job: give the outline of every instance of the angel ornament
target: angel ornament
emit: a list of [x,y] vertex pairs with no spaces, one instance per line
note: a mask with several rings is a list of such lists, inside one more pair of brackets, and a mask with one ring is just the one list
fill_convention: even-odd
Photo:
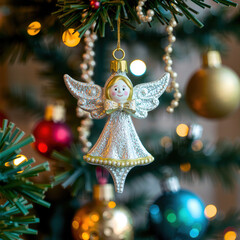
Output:
[[96,143],[88,153],[84,156],[84,160],[91,164],[103,166],[109,171],[113,178],[116,191],[120,193],[123,192],[124,184],[127,175],[134,166],[145,165],[151,163],[154,159],[148,151],[143,146],[138,136],[132,121],[131,117],[140,118],[146,118],[149,111],[155,109],[159,104],[158,98],[162,95],[168,85],[169,77],[169,73],[166,73],[163,77],[156,81],[137,85],[134,88],[131,81],[127,76],[127,63],[122,59],[117,59],[113,53],[115,60],[111,62],[111,67],[112,73],[103,88],[95,84],[84,83],[76,81],[66,74],[64,77],[65,83],[68,89],[73,96],[78,99],[78,106],[84,110],[90,112],[92,119],[101,119],[107,115],[108,119],[102,132]]

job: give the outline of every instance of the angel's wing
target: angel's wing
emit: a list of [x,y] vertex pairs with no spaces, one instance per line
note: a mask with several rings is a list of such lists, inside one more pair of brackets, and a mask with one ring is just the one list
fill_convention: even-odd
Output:
[[133,89],[133,99],[135,99],[136,105],[136,112],[131,115],[137,118],[146,118],[148,114],[148,112],[154,109],[159,105],[159,101],[158,99],[163,93],[167,87],[168,85],[170,74],[165,72],[164,76],[157,80],[153,82],[145,83],[136,85]]
[[92,118],[96,119],[100,119],[106,116],[104,109],[103,95],[103,91],[101,87],[95,84],[83,83],[75,80],[68,75],[64,75],[64,80],[67,87],[69,91],[74,97],[78,99],[78,103],[77,103],[79,107],[88,112],[90,112]]

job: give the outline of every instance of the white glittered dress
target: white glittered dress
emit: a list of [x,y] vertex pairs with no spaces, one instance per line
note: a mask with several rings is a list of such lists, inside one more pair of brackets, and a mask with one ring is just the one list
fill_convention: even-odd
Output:
[[130,114],[120,110],[119,110],[112,113],[108,119],[102,132],[97,142],[94,146],[85,157],[86,160],[91,162],[92,158],[96,164],[118,166],[130,166],[141,165],[146,164],[153,161],[153,157],[149,154],[142,144],[137,134],[132,121]]
[[153,156],[144,148],[138,136],[132,121],[131,117],[142,118],[146,118],[149,112],[159,105],[158,99],[166,89],[169,79],[169,75],[168,73],[158,80],[153,82],[140,84],[134,87],[132,99],[135,104],[135,112],[130,114],[123,109],[117,110],[110,114],[106,114],[104,107],[104,103],[106,102],[105,89],[114,76],[122,76],[126,78],[130,81],[125,72],[120,73],[113,73],[107,81],[104,88],[97,85],[78,82],[67,75],[64,76],[66,86],[73,96],[78,99],[78,106],[84,110],[90,112],[92,118],[99,119],[108,116],[108,119],[100,136],[96,143],[88,153],[84,156],[84,160],[91,164],[103,166],[109,170],[113,178],[117,192],[122,192],[123,190],[125,179],[129,171],[135,166],[148,164],[154,160]]

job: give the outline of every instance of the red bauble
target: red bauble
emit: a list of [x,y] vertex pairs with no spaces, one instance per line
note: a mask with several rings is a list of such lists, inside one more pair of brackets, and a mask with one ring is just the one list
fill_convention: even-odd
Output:
[[0,111],[0,128],[2,128],[2,124],[4,119],[8,119],[8,118],[4,113]]
[[64,148],[69,147],[73,140],[73,138],[72,133],[70,129],[65,123],[42,120],[36,125],[33,131],[33,135],[34,135],[36,140],[34,144],[35,149],[41,154],[47,157],[50,157],[53,150],[57,150],[58,151],[63,149]]
[[100,2],[95,0],[91,0],[93,1],[90,1],[90,4],[93,9],[97,10],[100,6]]

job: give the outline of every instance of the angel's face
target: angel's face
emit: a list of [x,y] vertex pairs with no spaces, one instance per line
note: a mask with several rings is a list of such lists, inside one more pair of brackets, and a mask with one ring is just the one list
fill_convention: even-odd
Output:
[[118,103],[124,103],[126,102],[128,98],[130,93],[130,89],[127,85],[123,80],[118,80],[109,90],[109,92],[111,99]]

